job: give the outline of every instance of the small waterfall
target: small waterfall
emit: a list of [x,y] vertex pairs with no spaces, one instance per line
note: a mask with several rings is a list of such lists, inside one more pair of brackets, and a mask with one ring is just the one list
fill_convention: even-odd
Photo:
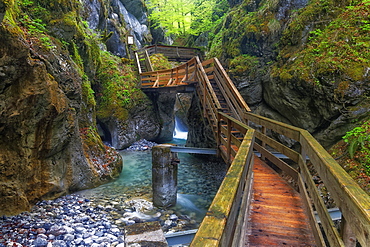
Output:
[[186,140],[187,138],[188,133],[185,127],[180,124],[180,122],[176,116],[175,119],[175,129],[173,134],[173,138],[177,139],[181,139]]

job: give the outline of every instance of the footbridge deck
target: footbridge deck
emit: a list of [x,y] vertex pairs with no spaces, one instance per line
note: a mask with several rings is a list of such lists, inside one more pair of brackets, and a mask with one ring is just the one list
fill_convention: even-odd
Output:
[[[229,166],[229,170],[193,240],[191,246],[340,246],[355,246],[356,242],[362,246],[370,246],[370,198],[310,134],[305,130],[251,113],[247,105],[216,57],[203,62],[196,56],[178,67],[166,70],[141,72],[141,86],[143,90],[160,90],[182,86],[193,86],[200,100],[203,113],[213,131],[217,144],[217,152]],[[339,229],[334,223],[318,191],[308,167],[308,162],[313,166],[333,198],[342,215]],[[294,150],[267,135],[272,131],[296,141],[301,150]],[[276,153],[281,154],[286,158],[282,159]],[[254,156],[257,151],[262,157]],[[145,61],[138,61],[138,66]]]

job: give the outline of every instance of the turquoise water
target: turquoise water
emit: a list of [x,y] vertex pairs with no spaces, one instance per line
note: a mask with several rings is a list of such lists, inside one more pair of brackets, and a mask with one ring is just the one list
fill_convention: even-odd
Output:
[[[178,201],[176,206],[171,208],[177,215],[188,215],[193,218],[198,222],[201,222],[213,198],[216,193],[225,173],[225,169],[224,165],[214,161],[210,161],[210,156],[198,157],[184,153],[179,153],[178,156],[180,160],[178,171]],[[119,152],[123,159],[123,169],[119,178],[114,181],[96,188],[84,191],[79,193],[84,195],[93,200],[111,201],[114,200],[122,202],[135,198],[140,198],[150,201],[152,200],[151,177],[152,161],[151,150],[143,151],[130,151],[124,150]],[[179,145],[184,145],[186,140],[180,139],[174,139],[171,143]]]

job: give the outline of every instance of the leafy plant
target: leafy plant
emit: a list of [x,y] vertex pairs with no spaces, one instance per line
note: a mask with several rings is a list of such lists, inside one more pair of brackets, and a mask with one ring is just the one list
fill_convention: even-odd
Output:
[[352,130],[346,133],[346,134],[343,138],[343,139],[347,144],[348,142],[348,151],[351,158],[352,159],[356,159],[365,167],[367,175],[368,174],[370,174],[370,120],[368,120],[360,126],[356,127]]
[[153,69],[154,71],[158,70],[169,69],[173,67],[170,62],[169,62],[167,57],[166,57],[162,54],[152,54],[150,57],[151,65],[152,63]]

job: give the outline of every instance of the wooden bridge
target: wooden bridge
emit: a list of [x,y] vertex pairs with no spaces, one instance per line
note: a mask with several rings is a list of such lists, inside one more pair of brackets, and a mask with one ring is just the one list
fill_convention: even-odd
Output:
[[[363,247],[370,246],[370,198],[311,135],[305,130],[276,121],[251,113],[247,105],[221,65],[217,58],[202,61],[196,56],[180,66],[172,69],[156,71],[150,71],[149,60],[136,55],[138,67],[145,67],[145,72],[140,72],[142,90],[174,90],[168,92],[176,92],[188,87],[194,87],[201,103],[204,116],[213,130],[214,136],[217,141],[218,153],[229,166],[229,170],[190,246],[333,246],[356,246],[356,242]],[[335,225],[317,189],[307,165],[309,163],[314,167],[330,193],[342,215],[340,227]],[[272,131],[296,141],[301,146],[299,151],[293,150],[267,135]],[[177,48],[162,46],[162,53],[173,53]],[[279,158],[275,153],[283,154],[288,160]],[[255,150],[261,154],[261,158],[254,156]],[[289,177],[289,184],[283,177]],[[315,212],[318,216],[319,220],[315,216]]]

